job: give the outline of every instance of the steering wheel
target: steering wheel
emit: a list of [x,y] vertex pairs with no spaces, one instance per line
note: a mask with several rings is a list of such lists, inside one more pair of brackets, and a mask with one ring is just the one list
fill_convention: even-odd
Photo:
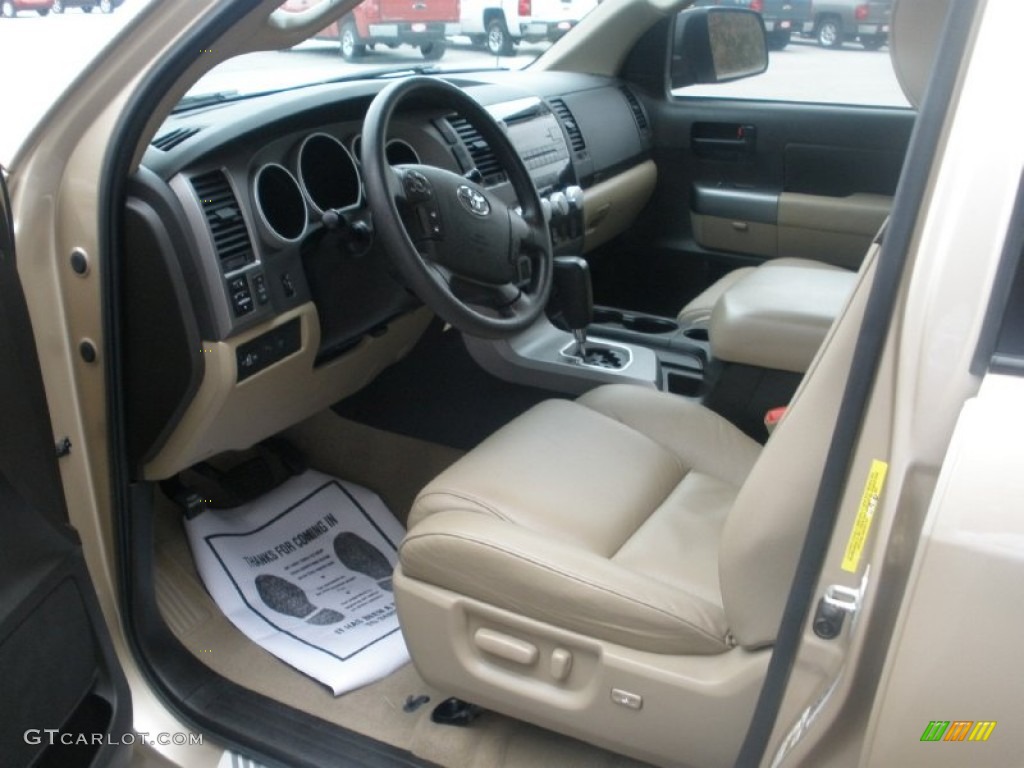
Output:
[[[476,101],[447,81],[416,75],[387,85],[374,99],[365,117],[360,154],[367,197],[376,232],[408,287],[440,317],[465,334],[486,338],[505,338],[527,328],[541,315],[550,295],[553,269],[552,244],[539,196],[521,158],[498,123]],[[410,100],[431,108],[441,107],[458,113],[477,129],[508,176],[519,205],[518,210],[504,202],[490,190],[460,174],[432,166],[417,164],[390,166],[385,155],[389,124],[399,105]]]

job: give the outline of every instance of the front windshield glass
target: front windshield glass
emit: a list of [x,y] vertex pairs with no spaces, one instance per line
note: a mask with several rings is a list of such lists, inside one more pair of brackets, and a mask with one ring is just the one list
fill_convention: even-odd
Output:
[[[508,16],[484,15],[484,1],[478,0],[372,0],[291,49],[238,56],[214,68],[191,89],[189,96],[226,92],[241,95],[350,76],[373,69],[407,69],[426,66],[440,69],[522,68],[535,59],[597,4],[597,0],[520,0],[507,4]],[[0,9],[0,70],[3,74],[3,109],[0,115],[0,163],[8,167],[19,146],[50,107],[114,36],[151,3],[162,0],[17,0]],[[323,0],[286,0],[280,12],[297,14],[313,9]]]
[[[190,89],[187,99],[226,98],[387,71],[521,69],[531,63],[596,7],[600,0],[450,0],[373,0],[332,22],[289,49],[237,56],[215,67]],[[20,0],[4,3],[0,19],[0,70],[3,74],[3,109],[0,113],[0,162],[7,167],[30,130],[107,43],[150,4],[173,0]],[[883,8],[870,33],[832,40],[828,25],[817,22],[810,0],[762,8],[771,53],[768,73],[733,83],[688,87],[672,94],[677,97],[717,97],[907,107],[888,58],[888,2],[872,3]],[[324,0],[286,0],[276,13],[299,20],[302,14],[315,15]],[[721,5],[724,0],[696,0],[695,5]],[[730,4],[749,7],[752,0],[730,0]]]
[[[241,95],[347,77],[359,77],[361,72],[386,70],[407,71],[427,67],[432,71],[489,69],[494,68],[519,69],[529,64],[597,5],[597,0],[526,0],[502,4],[507,10],[496,15],[494,3],[481,0],[421,0],[413,4],[403,0],[368,0],[336,22],[327,25],[310,38],[288,50],[247,54],[223,63],[202,78],[189,92],[191,99],[210,94]],[[323,0],[286,0],[279,10],[288,14],[314,13]]]

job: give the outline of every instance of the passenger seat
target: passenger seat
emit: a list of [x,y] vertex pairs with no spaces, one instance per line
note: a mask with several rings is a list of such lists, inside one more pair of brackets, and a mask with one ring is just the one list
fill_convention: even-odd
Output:
[[849,271],[833,265],[809,259],[782,257],[766,261],[757,267],[742,267],[729,272],[706,289],[682,308],[676,317],[682,328],[698,326],[707,327],[715,305],[724,293],[743,278],[756,270],[777,267],[794,267],[810,269]]

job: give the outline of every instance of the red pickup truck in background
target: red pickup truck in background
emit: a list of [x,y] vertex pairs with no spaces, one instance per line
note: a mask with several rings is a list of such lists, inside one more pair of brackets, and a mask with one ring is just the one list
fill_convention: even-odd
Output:
[[[341,56],[349,61],[359,60],[369,48],[379,43],[394,47],[404,44],[418,47],[426,60],[439,60],[446,50],[446,37],[459,34],[461,30],[459,23],[459,0],[365,0],[337,23],[333,23],[316,34],[315,38],[339,40]],[[281,6],[285,11],[300,12],[316,4],[321,0],[288,0]]]

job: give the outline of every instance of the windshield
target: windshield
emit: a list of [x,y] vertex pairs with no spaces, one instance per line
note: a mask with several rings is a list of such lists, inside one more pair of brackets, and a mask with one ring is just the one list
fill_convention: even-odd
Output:
[[[340,19],[317,32],[314,36],[288,50],[247,54],[223,63],[202,78],[188,93],[190,99],[212,94],[237,96],[371,73],[378,75],[383,71],[443,71],[499,68],[519,69],[529,64],[597,5],[597,0],[521,0],[496,13],[494,3],[481,0],[368,0]],[[287,0],[281,7],[281,12],[297,14],[313,10],[325,0]]]
[[[507,15],[494,15],[493,4],[477,0],[372,0],[289,50],[248,54],[226,61],[198,81],[188,96],[224,93],[240,95],[308,84],[385,69],[404,70],[427,66],[438,70],[495,68],[519,69],[529,64],[597,4],[597,0],[520,0],[508,4]],[[34,125],[111,39],[154,0],[19,0],[3,3],[0,12],[0,71],[3,75],[3,108],[0,119],[0,164],[7,166]],[[280,9],[284,13],[303,13],[323,0],[287,0]]]
[[[192,87],[180,108],[203,103],[207,97],[220,100],[329,80],[421,70],[448,71],[526,67],[596,7],[599,0],[370,0],[289,49],[236,56],[218,65]],[[154,0],[21,0],[0,3],[0,71],[3,75],[3,110],[0,114],[0,164],[7,166],[31,129],[103,47]],[[836,37],[829,24],[816,22],[811,0],[782,4],[780,13],[762,5],[772,60],[767,74],[733,83],[688,87],[672,94],[677,97],[725,97],[907,107],[892,70],[887,49],[888,15],[869,26],[875,33]],[[285,0],[277,14],[316,14],[323,0]],[[696,0],[695,5],[720,5],[725,0]],[[751,6],[754,0],[729,0],[738,6]]]

